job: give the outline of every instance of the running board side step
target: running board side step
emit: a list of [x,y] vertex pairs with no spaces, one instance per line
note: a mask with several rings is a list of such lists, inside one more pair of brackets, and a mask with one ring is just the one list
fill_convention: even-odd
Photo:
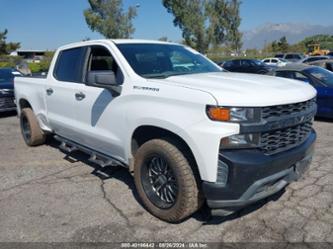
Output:
[[70,146],[70,145],[63,141],[61,141],[61,145],[58,147],[63,151],[64,151],[68,153],[70,153],[74,151],[78,150],[78,148],[74,146]]
[[70,153],[74,151],[81,151],[89,155],[90,155],[89,161],[94,163],[100,166],[100,167],[113,166],[122,166],[128,168],[128,165],[121,161],[112,157],[106,155],[98,152],[69,140],[57,135],[53,136],[57,141],[61,142],[59,149],[65,152]]

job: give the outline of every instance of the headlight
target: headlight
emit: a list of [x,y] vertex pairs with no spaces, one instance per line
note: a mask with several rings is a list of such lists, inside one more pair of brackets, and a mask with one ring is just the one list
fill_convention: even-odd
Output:
[[207,114],[210,119],[216,121],[220,121],[241,122],[254,122],[259,121],[260,117],[260,112],[258,108],[233,107],[225,107],[211,106],[207,106]]
[[255,109],[253,108],[230,108],[230,121],[238,122],[247,121],[254,121],[255,119]]
[[223,149],[242,148],[254,148],[259,146],[259,134],[236,134],[238,135],[234,135],[227,137],[223,138],[221,141],[220,148]]
[[[236,107],[227,107],[211,106],[207,106],[207,114],[210,119],[216,121],[230,122],[239,123],[255,123],[260,122],[261,116],[260,112],[260,108]],[[244,148],[254,148],[259,146],[260,141],[260,135],[257,133],[247,133],[243,134],[238,134],[223,138],[221,141],[220,146],[221,149]]]

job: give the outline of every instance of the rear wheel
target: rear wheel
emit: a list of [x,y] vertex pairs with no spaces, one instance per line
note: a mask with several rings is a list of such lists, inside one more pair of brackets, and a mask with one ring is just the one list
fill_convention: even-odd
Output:
[[31,108],[23,108],[21,112],[20,119],[20,123],[22,135],[25,142],[28,146],[35,146],[43,144],[45,142],[46,136],[45,134],[40,127],[37,119]]
[[269,72],[265,70],[261,70],[257,72],[259,73],[257,74],[267,74]]
[[202,204],[202,200],[198,184],[195,178],[195,175],[188,161],[180,149],[173,144],[165,140],[159,139],[154,139],[147,142],[140,147],[137,152],[135,158],[134,175],[136,187],[140,197],[144,205],[152,214],[161,219],[170,222],[178,222],[189,216],[200,208]]

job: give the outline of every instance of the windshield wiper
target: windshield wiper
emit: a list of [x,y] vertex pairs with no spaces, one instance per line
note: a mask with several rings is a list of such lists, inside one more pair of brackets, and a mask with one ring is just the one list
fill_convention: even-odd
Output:
[[194,73],[192,72],[176,72],[178,73],[172,72],[173,73],[169,72],[171,73],[167,73],[152,75],[154,74],[142,75],[142,76],[146,78],[151,78],[164,79],[169,77],[181,75]]

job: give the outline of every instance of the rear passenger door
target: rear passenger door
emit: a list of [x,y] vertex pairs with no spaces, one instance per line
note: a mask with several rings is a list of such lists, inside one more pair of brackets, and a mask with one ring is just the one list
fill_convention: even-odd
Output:
[[73,138],[73,133],[76,129],[75,124],[75,106],[74,108],[75,100],[75,85],[79,84],[82,80],[82,73],[86,49],[85,47],[79,47],[61,51],[58,56],[54,69],[53,75],[48,78],[48,83],[45,87],[45,97],[47,106],[48,118],[49,123],[56,134],[71,139]]

